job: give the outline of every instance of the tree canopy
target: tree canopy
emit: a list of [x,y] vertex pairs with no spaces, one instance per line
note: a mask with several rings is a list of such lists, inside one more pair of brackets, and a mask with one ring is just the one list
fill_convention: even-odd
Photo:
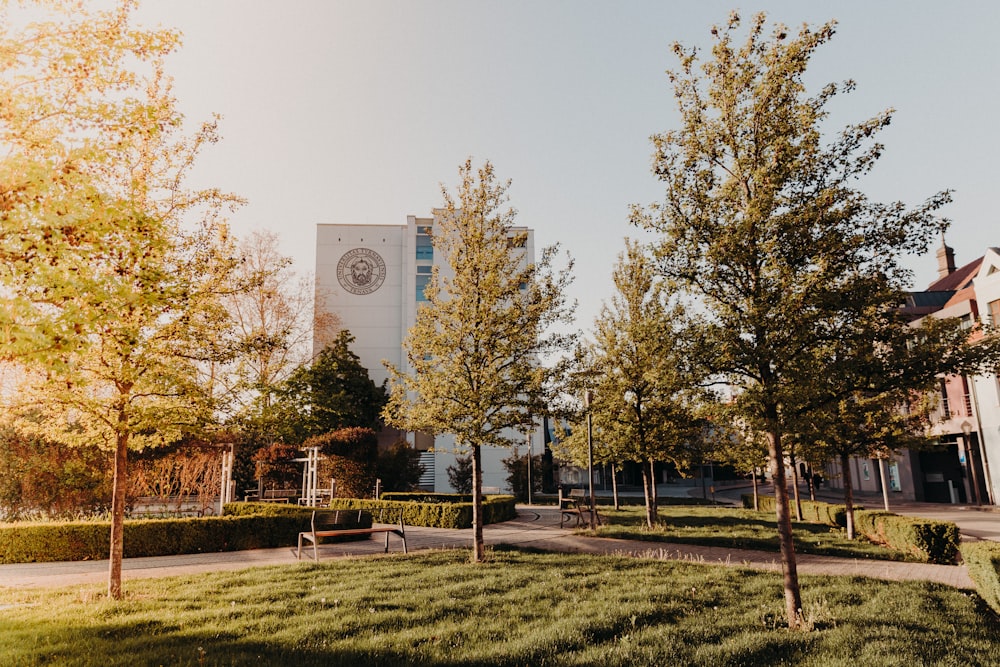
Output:
[[239,200],[213,189],[192,190],[185,180],[201,150],[218,139],[214,120],[187,134],[163,64],[178,42],[177,33],[163,29],[146,30],[132,26],[133,2],[121,2],[108,11],[91,10],[74,2],[47,2],[51,20],[22,25],[14,9],[6,2],[0,5],[0,98],[0,141],[8,150],[0,160],[0,281],[6,292],[0,312],[0,356],[28,366],[28,383],[19,396],[19,427],[58,441],[114,450],[109,595],[120,597],[127,449],[173,442],[212,419],[212,405],[201,363],[219,354],[214,333],[227,330],[218,292],[232,266],[222,212]]
[[882,204],[870,201],[858,187],[859,180],[872,169],[884,149],[875,137],[891,122],[891,110],[845,128],[828,142],[824,134],[830,99],[854,88],[854,83],[829,84],[810,96],[802,80],[813,53],[834,36],[835,22],[791,31],[779,23],[768,31],[764,14],[753,16],[743,39],[739,35],[742,21],[735,11],[726,26],[713,28],[711,56],[703,61],[697,49],[673,46],[681,66],[669,74],[681,117],[681,128],[653,136],[655,173],[665,187],[664,201],[647,209],[634,209],[633,222],[661,234],[656,253],[660,273],[683,289],[699,309],[691,337],[703,368],[734,387],[732,407],[748,427],[766,434],[776,495],[788,624],[798,628],[801,606],[784,475],[782,438],[790,405],[801,411],[808,404],[829,399],[816,393],[817,382],[831,369],[830,341],[855,341],[881,328],[871,324],[902,303],[902,292],[912,277],[900,261],[905,254],[923,253],[944,224],[934,214],[950,197],[945,191],[911,209],[902,203]]
[[511,447],[531,421],[547,408],[548,387],[559,371],[556,364],[542,364],[543,358],[567,348],[571,336],[551,331],[551,326],[565,321],[568,313],[563,292],[570,279],[568,268],[558,273],[552,266],[558,248],[545,248],[536,262],[525,256],[526,232],[514,226],[515,210],[507,207],[509,182],[498,182],[490,162],[475,170],[470,159],[459,170],[461,182],[455,198],[442,186],[445,206],[436,216],[432,235],[433,253],[443,261],[433,268],[425,302],[418,306],[415,323],[404,340],[408,368],[390,368],[392,383],[390,399],[384,413],[389,423],[405,430],[454,435],[457,446],[471,449],[473,463],[474,529],[473,561],[483,558],[481,447],[485,445]]

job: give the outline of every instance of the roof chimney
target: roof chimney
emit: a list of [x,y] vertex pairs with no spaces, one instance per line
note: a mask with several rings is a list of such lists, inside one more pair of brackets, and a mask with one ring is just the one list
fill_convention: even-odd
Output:
[[938,275],[939,279],[947,276],[954,272],[956,268],[954,257],[954,250],[950,247],[946,245],[943,232],[942,233],[942,245],[937,251],[936,255],[938,260]]

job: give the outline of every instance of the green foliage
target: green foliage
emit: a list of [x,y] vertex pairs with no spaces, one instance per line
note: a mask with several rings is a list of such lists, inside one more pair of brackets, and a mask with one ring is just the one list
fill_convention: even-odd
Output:
[[258,449],[252,458],[256,466],[255,478],[263,480],[265,488],[277,489],[290,487],[294,487],[301,477],[298,465],[292,460],[299,456],[299,447],[279,442],[273,442],[269,446]]
[[417,487],[424,468],[420,463],[421,452],[410,446],[405,440],[399,440],[387,449],[379,452],[376,462],[376,473],[382,484],[383,492],[406,492]]
[[691,563],[571,554],[545,554],[495,549],[484,564],[469,568],[464,552],[447,551],[263,568],[172,578],[128,581],[128,603],[112,604],[94,598],[91,588],[0,592],[0,665],[60,664],[93,667],[142,663],[154,665],[282,665],[359,667],[369,665],[600,665],[610,667],[685,665],[840,667],[851,665],[994,665],[1000,652],[1000,626],[990,608],[967,592],[924,582],[895,582],[843,577],[811,577],[803,607],[813,631],[788,633],[780,619],[780,574]]
[[403,342],[411,374],[391,367],[393,389],[384,415],[392,424],[407,430],[453,434],[459,447],[491,445],[509,448],[520,441],[515,439],[533,415],[540,415],[546,408],[546,384],[561,367],[541,365],[538,359],[565,350],[570,337],[549,331],[551,326],[568,320],[564,291],[570,280],[569,271],[556,272],[552,267],[558,248],[545,248],[538,259],[525,258],[526,233],[514,226],[516,211],[507,207],[509,182],[499,182],[489,161],[476,171],[469,159],[458,170],[462,181],[455,198],[444,188],[445,207],[436,213],[432,229],[433,251],[451,271],[433,272],[414,325]]
[[377,428],[381,411],[386,401],[385,388],[377,385],[370,379],[368,370],[361,365],[359,357],[351,351],[350,346],[356,338],[347,331],[342,329],[335,339],[326,346],[311,363],[296,369],[278,391],[276,409],[281,416],[282,428],[291,430],[289,438],[298,441],[314,436],[350,427]]
[[887,205],[869,201],[856,183],[873,168],[884,149],[876,137],[892,120],[889,110],[847,127],[829,141],[822,131],[830,126],[828,105],[839,92],[850,92],[855,84],[827,84],[811,97],[805,88],[806,70],[814,53],[835,35],[834,21],[814,28],[804,24],[795,33],[779,23],[768,29],[766,15],[757,13],[748,23],[745,38],[740,33],[742,18],[734,11],[726,26],[713,28],[711,57],[700,63],[701,49],[673,45],[680,66],[669,74],[681,120],[680,127],[654,136],[653,171],[665,187],[663,203],[633,213],[632,222],[661,234],[654,249],[661,273],[699,306],[685,337],[692,342],[691,355],[706,376],[724,378],[733,388],[729,409],[745,429],[766,434],[771,470],[778,497],[776,513],[786,579],[787,619],[795,625],[799,598],[784,473],[784,435],[799,416],[830,402],[829,392],[816,389],[844,363],[840,355],[861,348],[879,351],[883,342],[891,351],[908,333],[896,314],[912,276],[902,258],[922,254],[946,223],[934,215],[951,197],[943,191],[910,210],[902,202]]
[[[335,498],[330,503],[330,509],[365,509],[377,514],[380,509],[402,510],[404,525],[421,526],[454,529],[465,529],[473,527],[473,502],[427,502],[374,500]],[[509,496],[490,496],[483,499],[483,520],[485,524],[496,523],[509,520],[516,517],[515,499]],[[421,498],[424,494],[415,494]]]
[[450,486],[458,493],[463,494],[471,494],[473,490],[473,481],[472,456],[456,456],[454,464],[448,466],[446,470]]
[[960,539],[958,527],[954,523],[901,516],[887,512],[873,511],[857,511],[855,515],[857,527],[862,534],[872,541],[913,555],[924,561],[942,564],[953,564],[958,556]]
[[979,593],[998,614],[1000,614],[1000,544],[988,540],[978,542],[961,542],[960,549],[962,559]]
[[[300,510],[296,513],[277,513],[273,515],[233,516],[175,519],[130,520],[125,522],[125,537],[124,556],[129,558],[277,547],[296,544],[298,533],[309,528],[309,513]],[[105,521],[78,521],[72,522],[21,523],[0,525],[0,562],[7,563],[97,560],[107,558],[110,541],[110,523]]]
[[71,518],[108,511],[111,495],[108,454],[99,450],[74,448],[36,436],[23,435],[10,428],[0,428],[0,520],[24,520],[32,518]]
[[322,477],[332,477],[336,482],[336,496],[360,498],[372,496],[375,487],[377,450],[377,435],[369,428],[354,427],[341,429],[307,439],[303,444],[302,448],[319,447],[324,457],[321,461]]
[[[529,497],[528,490],[528,484],[527,455],[506,457],[502,462],[508,474],[506,480],[517,502],[527,502]],[[531,471],[532,497],[542,489],[542,482],[547,472],[542,468],[546,466],[544,458],[540,455],[531,456]],[[552,464],[548,464],[549,469]]]
[[[830,526],[843,528],[847,526],[846,505],[833,504],[817,501],[801,500],[803,521],[825,524]],[[776,499],[772,496],[758,495],[759,512],[774,512]],[[741,498],[743,508],[753,510],[753,495],[743,494]],[[855,509],[864,509],[856,505]]]

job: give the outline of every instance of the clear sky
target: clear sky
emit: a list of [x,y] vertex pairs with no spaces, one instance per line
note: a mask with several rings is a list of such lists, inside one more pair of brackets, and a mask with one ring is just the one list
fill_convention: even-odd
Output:
[[[611,269],[627,235],[640,235],[627,221],[628,205],[658,200],[662,190],[650,173],[650,134],[677,127],[677,116],[665,71],[675,65],[671,42],[710,47],[710,25],[723,23],[734,6],[745,16],[760,11],[793,27],[838,19],[837,36],[814,57],[808,79],[814,91],[827,81],[857,80],[858,89],[832,104],[834,128],[862,120],[889,106],[897,109],[892,125],[882,136],[887,153],[862,187],[873,199],[916,204],[941,189],[954,189],[955,202],[942,212],[954,222],[947,238],[960,266],[1000,243],[998,220],[1000,71],[996,32],[1000,23],[1000,4],[992,0],[955,1],[869,0],[733,3],[710,0],[602,2],[583,0],[417,0],[344,2],[336,0],[145,0],[139,13],[140,23],[176,27],[185,34],[183,49],[169,62],[181,108],[193,122],[221,113],[223,141],[206,152],[196,173],[200,185],[214,185],[246,197],[250,203],[231,219],[238,236],[260,227],[276,231],[300,273],[313,272],[317,223],[404,224],[407,214],[425,215],[442,203],[439,184],[456,185],[458,165],[468,156],[492,161],[501,177],[513,179],[511,194],[520,224],[535,228],[538,247],[558,243],[574,258],[578,326],[589,331],[603,301],[612,296]],[[934,252],[909,262],[921,287],[935,279]]]

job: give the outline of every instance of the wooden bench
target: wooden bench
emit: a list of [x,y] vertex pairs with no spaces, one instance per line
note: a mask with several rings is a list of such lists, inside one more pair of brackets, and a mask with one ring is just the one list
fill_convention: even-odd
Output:
[[298,489],[264,489],[262,497],[259,497],[256,489],[247,490],[244,498],[245,502],[258,502],[289,503],[294,498],[298,497],[299,493]]
[[[575,528],[582,524],[589,525],[591,521],[590,506],[590,499],[585,490],[581,488],[572,488],[568,495],[563,495],[563,491],[560,487],[558,498],[560,514],[560,529],[569,521],[575,521]],[[594,519],[597,524],[601,523],[600,517],[595,510]]]
[[297,559],[301,559],[302,548],[304,540],[312,542],[313,548],[313,559],[318,562],[318,542],[320,538],[326,537],[360,535],[371,535],[379,533],[385,533],[385,553],[389,548],[389,534],[395,534],[401,538],[404,553],[408,553],[403,518],[403,510],[398,509],[398,525],[381,522],[388,510],[382,510],[379,517],[380,521],[371,521],[371,513],[363,510],[357,511],[355,525],[351,526],[344,523],[349,517],[355,515],[355,510],[341,510],[322,512],[312,511],[311,530],[299,533],[298,540]]

